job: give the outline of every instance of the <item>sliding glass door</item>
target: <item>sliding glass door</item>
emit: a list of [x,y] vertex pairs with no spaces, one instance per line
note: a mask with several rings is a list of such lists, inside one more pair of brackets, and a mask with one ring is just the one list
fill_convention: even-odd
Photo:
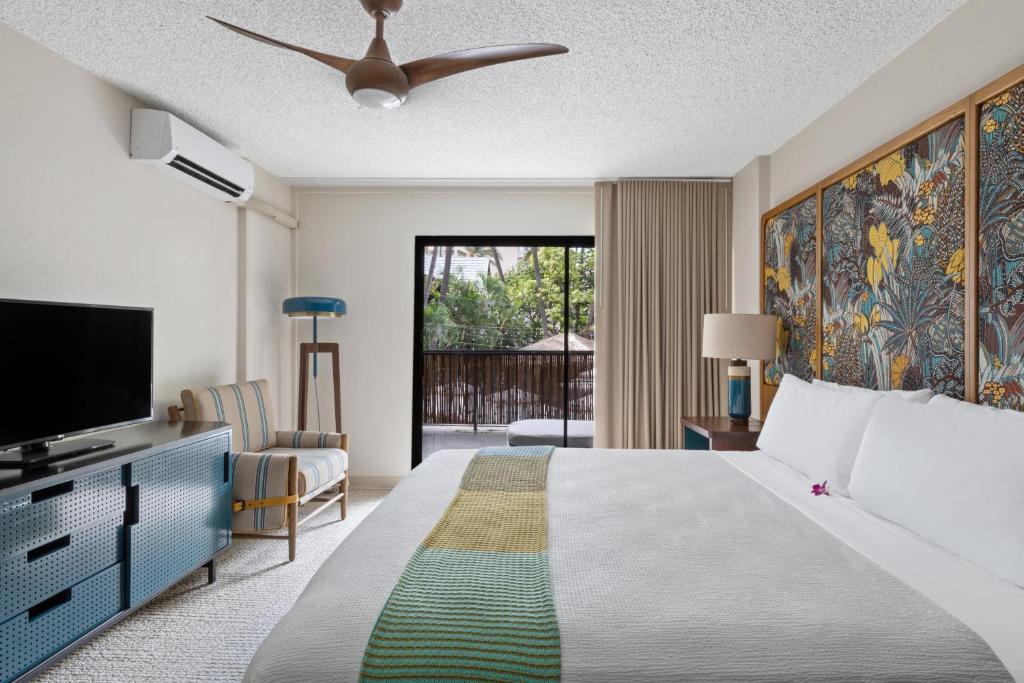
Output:
[[594,247],[592,238],[478,238],[418,237],[416,245],[416,313],[414,333],[413,467],[437,450],[504,445],[519,438],[532,443],[566,444],[570,434],[592,429],[593,412],[594,284]]

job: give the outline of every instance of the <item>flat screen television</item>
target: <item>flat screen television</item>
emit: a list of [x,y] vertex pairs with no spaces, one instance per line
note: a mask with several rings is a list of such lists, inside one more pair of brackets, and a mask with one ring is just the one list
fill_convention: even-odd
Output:
[[152,419],[153,309],[42,302],[0,299],[0,376],[5,384],[0,391],[0,451],[21,447],[4,458],[4,462],[41,462],[109,446],[114,442],[101,439],[77,439],[62,443],[63,438]]

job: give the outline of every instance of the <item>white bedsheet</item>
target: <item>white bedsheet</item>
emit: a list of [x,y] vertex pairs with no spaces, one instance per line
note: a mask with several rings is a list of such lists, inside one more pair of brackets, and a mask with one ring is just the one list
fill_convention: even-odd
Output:
[[721,457],[741,471],[773,492],[838,538],[933,601],[973,630],[986,641],[1016,680],[1024,682],[1024,589],[944,550],[907,530],[861,509],[849,498],[836,495],[815,497],[809,493],[810,484],[798,472],[760,452],[721,452]]

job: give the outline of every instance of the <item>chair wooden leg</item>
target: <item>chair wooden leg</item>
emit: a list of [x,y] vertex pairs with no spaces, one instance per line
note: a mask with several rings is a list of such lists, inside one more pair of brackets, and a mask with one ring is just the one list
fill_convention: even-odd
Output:
[[349,482],[348,471],[346,470],[344,478],[341,485],[341,490],[343,495],[340,502],[341,514],[341,519],[344,520],[347,518],[349,491]]
[[[296,555],[298,511],[298,502],[288,504],[286,513],[288,524],[288,537],[289,561],[294,561]],[[291,457],[289,462],[288,483],[288,495],[297,495],[297,466],[298,462],[297,457]]]
[[289,561],[293,561],[296,557],[297,533],[297,523],[298,507],[297,503],[288,504],[288,537]]

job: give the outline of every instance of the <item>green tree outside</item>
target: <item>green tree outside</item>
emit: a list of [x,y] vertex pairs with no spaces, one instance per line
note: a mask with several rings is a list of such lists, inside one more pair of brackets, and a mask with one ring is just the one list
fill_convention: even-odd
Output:
[[[437,272],[429,285],[424,310],[423,343],[426,350],[494,350],[517,349],[543,339],[545,316],[548,336],[563,332],[566,320],[563,312],[564,252],[561,247],[543,247],[529,253],[504,273],[504,279],[496,275],[481,275],[477,281],[466,282],[455,275],[449,278],[447,295],[441,300],[442,279]],[[584,337],[593,338],[595,251],[588,249],[570,249],[570,287],[569,330]],[[541,277],[539,291],[533,258],[535,252],[538,258]]]

